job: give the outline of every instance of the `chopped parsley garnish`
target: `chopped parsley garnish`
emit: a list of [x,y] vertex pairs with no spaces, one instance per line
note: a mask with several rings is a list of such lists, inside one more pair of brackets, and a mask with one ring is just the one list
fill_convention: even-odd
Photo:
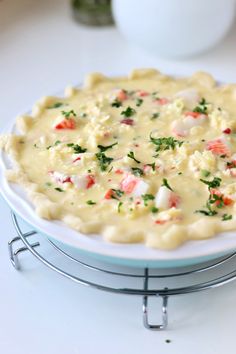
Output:
[[151,209],[152,214],[153,213],[156,213],[160,210],[156,207],[154,205]]
[[87,117],[87,113],[83,112],[84,113],[80,113],[80,117],[85,118]]
[[156,96],[158,93],[158,91],[155,91],[151,93],[151,94],[153,98],[158,98]]
[[39,148],[36,143],[33,145],[35,148]]
[[121,114],[122,115],[126,116],[124,117],[129,117],[133,116],[136,112],[137,111],[129,106],[125,109],[127,110],[122,111]]
[[178,172],[178,175],[182,175],[183,173],[182,172]]
[[146,164],[146,166],[150,166],[154,172],[155,170],[155,162],[148,164]]
[[155,120],[156,119],[160,116],[160,113],[156,112],[157,113],[153,113],[151,117],[151,120]]
[[63,114],[61,115],[64,115],[66,119],[68,119],[72,116],[76,117],[76,112],[75,114],[74,110],[69,110],[71,111],[64,111],[60,112]]
[[102,152],[98,152],[100,153],[96,153],[95,155],[99,163],[99,165],[102,171],[106,171],[108,167],[111,163],[113,160],[113,158],[109,157],[108,157]]
[[57,102],[53,104],[52,105],[47,107],[47,109],[52,109],[61,107],[66,104],[62,103],[63,102]]
[[208,186],[209,191],[211,188],[215,188],[219,187],[221,182],[221,178],[217,177],[214,177],[212,181],[209,181],[201,179],[199,180]]
[[137,98],[136,103],[137,108],[138,107],[142,105],[143,101],[143,99],[139,98]]
[[115,199],[119,198],[123,196],[124,192],[118,189],[112,189],[113,194],[112,192],[112,198]]
[[170,190],[173,191],[173,190],[169,184],[166,178],[163,178],[162,183],[163,181],[162,186],[164,186]]
[[221,208],[225,206],[224,205],[223,195],[220,196],[213,193],[214,194],[210,195],[208,202],[211,204],[217,203],[216,204],[217,208]]
[[224,155],[220,155],[220,158],[226,158],[227,156],[225,153]]
[[203,114],[207,114],[207,104],[208,104],[205,99],[206,98],[202,98],[198,105],[199,106],[196,106],[193,110],[193,112],[195,112]]
[[72,143],[69,143],[68,142],[67,147],[72,147],[74,151],[73,151],[75,154],[84,153],[88,150],[86,148],[82,148],[80,145]]
[[52,186],[52,183],[51,182],[47,182],[44,184],[48,187]]
[[124,204],[120,201],[118,204],[117,211],[118,209],[118,213],[120,213],[122,205]]
[[203,169],[202,168],[201,173],[203,177],[207,177],[211,174],[210,171]]
[[114,146],[118,144],[118,142],[116,142],[112,144],[107,146],[98,145],[97,147],[99,148],[101,152],[105,152],[106,150],[110,149]]
[[231,168],[236,168],[236,164],[234,160],[233,162],[227,162],[227,164],[226,164],[228,168],[233,169]]
[[135,152],[131,151],[127,154],[128,157],[132,159],[139,164],[141,162],[135,158],[134,153]]
[[141,196],[143,197],[142,198],[144,201],[144,205],[147,206],[148,206],[148,201],[153,200],[155,199],[154,195],[150,194],[145,194]]
[[173,151],[176,147],[176,146],[180,147],[183,143],[183,141],[181,141],[177,140],[172,137],[171,137],[153,138],[150,133],[150,140],[155,146],[156,144],[156,150],[157,152],[172,149]]
[[55,145],[51,145],[46,148],[48,151],[51,147],[59,145],[61,142],[62,141],[58,140],[53,144]]
[[206,206],[206,210],[198,210],[194,211],[197,213],[201,213],[205,215],[206,216],[213,216],[217,214],[218,214],[218,212],[212,209],[212,207],[210,203],[208,202],[210,201],[207,201]]
[[227,214],[223,214],[222,218],[222,222],[223,221],[231,220],[232,219],[232,215]]
[[95,205],[97,203],[91,200],[89,200],[85,202],[89,205]]
[[132,168],[130,169],[132,169],[132,173],[136,176],[140,176],[139,177],[143,175],[144,173],[142,169],[138,168],[134,168],[136,167]]
[[53,188],[57,191],[60,192],[64,192],[64,190],[59,187],[55,187],[57,188]]
[[122,106],[121,100],[120,102],[118,99],[115,99],[111,104],[112,107],[117,107],[118,108]]

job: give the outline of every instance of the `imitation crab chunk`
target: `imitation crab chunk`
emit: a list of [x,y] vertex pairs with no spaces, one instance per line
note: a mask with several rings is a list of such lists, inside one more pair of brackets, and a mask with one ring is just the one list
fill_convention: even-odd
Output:
[[92,187],[95,183],[95,180],[93,176],[92,175],[88,175],[78,176],[76,175],[71,177],[71,180],[75,187],[79,189],[88,189]]
[[157,208],[166,209],[178,207],[180,200],[179,196],[175,193],[173,192],[165,186],[161,186],[158,191],[155,198],[155,204]]
[[149,187],[148,183],[147,183],[141,179],[134,176],[135,175],[127,174],[121,182],[120,186],[122,191],[123,191],[127,194],[131,194],[136,197],[138,197],[146,193]]

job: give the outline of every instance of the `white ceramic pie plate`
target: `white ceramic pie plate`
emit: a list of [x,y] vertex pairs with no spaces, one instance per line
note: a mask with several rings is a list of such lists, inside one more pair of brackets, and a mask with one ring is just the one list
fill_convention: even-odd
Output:
[[[123,265],[143,267],[164,268],[190,265],[214,259],[236,250],[236,232],[224,232],[211,239],[195,241],[190,241],[178,248],[171,251],[165,251],[147,248],[142,244],[121,244],[107,243],[99,235],[84,235],[68,227],[60,221],[50,221],[39,218],[36,214],[33,206],[27,199],[26,194],[20,186],[7,182],[3,171],[11,166],[11,162],[4,152],[1,151],[0,158],[0,191],[12,210],[32,227],[46,237],[57,241],[75,252],[87,254],[100,260]],[[4,129],[4,133],[15,131],[14,121],[8,128]]]

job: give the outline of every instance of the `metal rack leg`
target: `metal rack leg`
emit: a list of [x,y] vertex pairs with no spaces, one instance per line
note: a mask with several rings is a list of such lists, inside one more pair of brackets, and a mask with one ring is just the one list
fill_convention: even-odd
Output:
[[[19,270],[20,269],[20,265],[18,257],[19,254],[23,252],[28,250],[28,248],[26,246],[20,247],[15,250],[14,250],[13,246],[16,242],[21,240],[21,238],[17,236],[18,237],[15,237],[8,242],[8,247],[9,255],[11,262],[15,269]],[[28,237],[33,235],[37,233],[35,231],[31,231],[31,232],[26,233],[25,232],[24,237]],[[41,244],[38,242],[36,242],[31,245],[34,248],[39,246]]]
[[[162,324],[158,325],[150,324],[148,318],[148,296],[144,295],[146,296],[143,296],[143,323],[145,328],[152,330],[163,330],[167,328],[168,322],[168,310],[167,312],[168,306],[168,296],[166,295],[161,296],[162,300]],[[144,290],[148,290],[148,270],[146,267],[145,271],[144,286]],[[158,294],[157,295],[159,298]]]

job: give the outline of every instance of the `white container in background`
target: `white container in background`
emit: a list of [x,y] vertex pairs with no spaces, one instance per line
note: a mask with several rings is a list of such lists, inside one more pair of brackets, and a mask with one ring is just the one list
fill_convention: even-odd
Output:
[[112,4],[115,21],[122,34],[130,41],[157,54],[167,57],[185,57],[194,55],[207,50],[212,47],[224,38],[233,22],[235,15],[235,0],[113,0]]

